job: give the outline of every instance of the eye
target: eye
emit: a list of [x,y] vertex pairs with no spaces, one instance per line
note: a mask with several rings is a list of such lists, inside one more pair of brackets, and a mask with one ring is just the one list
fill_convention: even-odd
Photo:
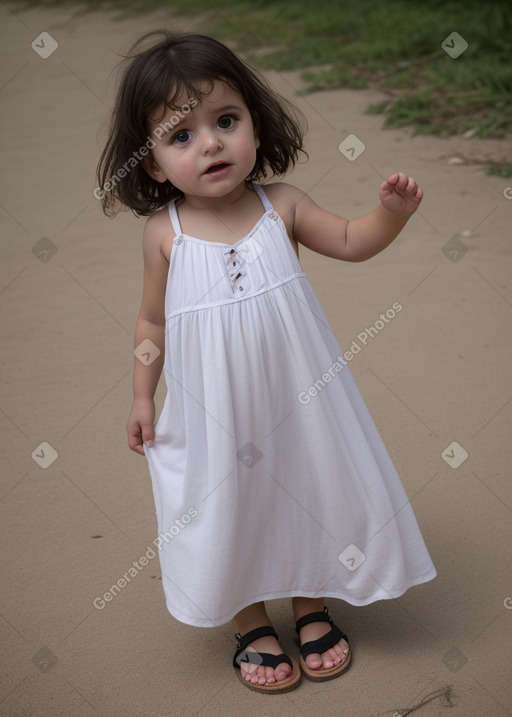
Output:
[[218,119],[217,125],[221,129],[231,129],[236,123],[239,118],[234,115],[224,115]]
[[172,139],[172,143],[179,144],[186,144],[190,139],[192,135],[191,134],[188,130],[182,130],[178,132],[177,132]]

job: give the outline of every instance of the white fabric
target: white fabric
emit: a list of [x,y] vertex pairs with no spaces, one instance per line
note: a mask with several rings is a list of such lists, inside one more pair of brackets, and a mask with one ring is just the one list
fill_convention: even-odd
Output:
[[[194,626],[218,626],[230,621],[239,610],[257,601],[296,596],[338,598],[358,606],[386,598],[396,598],[413,585],[433,579],[436,573],[397,473],[346,365],[339,369],[340,348],[290,242],[284,225],[259,185],[255,187],[266,211],[250,233],[233,245],[183,235],[174,202],[168,207],[176,233],[171,255],[166,296],[165,375],[168,392],[157,426],[154,446],[146,449],[156,504],[163,586],[169,611],[176,619]],[[320,389],[314,397],[306,392],[316,383]]]

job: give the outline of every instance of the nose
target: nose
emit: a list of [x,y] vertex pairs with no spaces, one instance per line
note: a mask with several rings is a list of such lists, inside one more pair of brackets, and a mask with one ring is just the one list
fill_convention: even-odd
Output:
[[215,131],[206,131],[203,137],[202,147],[202,151],[204,155],[214,154],[218,151],[223,147],[221,139]]

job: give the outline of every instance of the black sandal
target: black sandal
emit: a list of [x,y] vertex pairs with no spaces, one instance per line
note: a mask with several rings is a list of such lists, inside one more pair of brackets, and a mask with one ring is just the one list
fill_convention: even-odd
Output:
[[[252,648],[247,649],[247,646],[256,639],[267,636],[271,636],[278,639],[278,635],[272,627],[268,626],[264,626],[246,633],[243,637],[238,633],[234,636],[237,640],[237,650],[233,659],[233,665],[238,677],[244,685],[256,691],[275,694],[292,690],[298,686],[301,678],[301,673],[297,665],[288,656],[283,653],[277,656],[269,653],[259,653]],[[255,665],[254,670],[258,665],[269,666],[275,669],[279,664],[284,663],[288,664],[293,670],[290,676],[284,680],[278,682],[265,684],[265,685],[254,684],[244,679],[240,671],[241,663],[247,663]]]
[[[350,650],[344,662],[331,668],[314,670],[308,667],[305,660],[308,655],[313,654],[321,654],[334,646],[342,639],[348,642],[348,638],[334,623],[328,612],[328,608],[324,606],[324,611],[311,613],[300,618],[296,623],[295,627],[298,637],[297,641],[299,645],[301,654],[300,661],[300,668],[302,673],[309,679],[315,681],[321,681],[333,679],[343,673],[348,667],[351,660],[351,652]],[[320,638],[300,645],[300,630],[305,626],[314,622],[328,622],[331,626],[331,630],[327,634]]]

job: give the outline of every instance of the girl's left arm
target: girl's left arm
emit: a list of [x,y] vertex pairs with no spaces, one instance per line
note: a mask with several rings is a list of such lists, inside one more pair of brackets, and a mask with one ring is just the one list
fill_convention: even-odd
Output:
[[419,205],[423,196],[423,192],[414,179],[402,173],[392,174],[381,186],[379,194],[380,203],[371,213],[351,220],[347,220],[320,207],[304,192],[286,185],[295,205],[293,231],[294,237],[297,241],[313,251],[337,259],[354,262],[359,262],[371,258],[383,250],[395,239]]

